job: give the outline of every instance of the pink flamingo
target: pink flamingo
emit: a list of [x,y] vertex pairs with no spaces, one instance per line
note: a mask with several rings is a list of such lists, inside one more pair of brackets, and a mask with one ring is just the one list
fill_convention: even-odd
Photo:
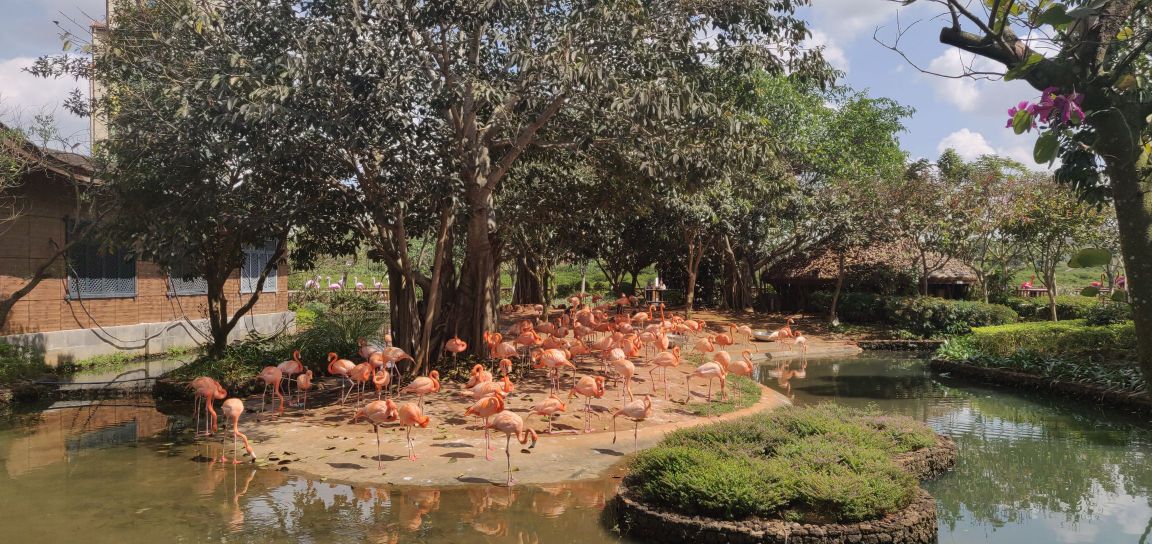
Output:
[[[222,405],[221,412],[227,419],[231,421],[233,442],[233,464],[239,464],[240,461],[236,453],[237,447],[237,438],[243,439],[245,451],[251,456],[254,462],[256,457],[247,437],[238,430],[238,421],[240,416],[245,410],[244,404],[240,399],[234,398],[228,398]],[[228,462],[223,453],[223,447],[220,462]]]
[[566,411],[566,404],[558,398],[555,393],[551,393],[548,398],[532,407],[531,414],[544,416],[548,421],[548,427],[545,433],[551,433],[552,429],[553,417],[556,413]]
[[306,407],[308,391],[313,387],[312,381],[313,377],[313,370],[307,370],[296,378],[297,386],[297,395],[303,390],[303,400],[302,409],[306,410]]
[[[745,350],[741,352],[742,358],[731,363],[729,367],[729,372],[734,375],[747,377],[751,379],[755,365],[753,364],[750,351]],[[733,401],[735,402],[739,389],[737,386],[733,393]]]
[[388,399],[383,401],[379,400],[371,402],[356,412],[352,420],[352,424],[362,418],[366,419],[373,427],[376,437],[378,469],[381,469],[381,459],[380,446],[379,425],[399,420],[399,412],[396,405],[392,399]]
[[279,390],[279,385],[283,377],[283,373],[278,367],[272,366],[266,366],[258,375],[255,379],[265,382],[265,388],[262,397],[261,413],[263,413],[265,405],[267,392],[271,386],[273,394],[273,403],[275,403],[277,396],[280,400],[280,406],[276,413],[281,415],[284,410],[284,397]]
[[806,354],[808,346],[808,339],[798,330],[797,330],[793,339],[793,344],[799,346],[803,354]]
[[370,345],[364,337],[357,338],[358,349],[358,353],[362,359],[367,360],[372,359],[373,355],[381,351],[374,346]]
[[[359,389],[358,394],[358,402],[362,402],[364,390],[368,382],[373,380],[375,373],[375,366],[370,362],[366,362],[355,365],[349,372],[347,376],[352,383]],[[352,390],[350,387],[349,392],[349,397]]]
[[[610,359],[609,363],[618,376],[619,380],[623,382],[623,387],[620,388],[621,400],[626,393],[629,401],[633,400],[633,396],[630,384],[635,371],[635,365],[627,358],[622,357]],[[616,381],[614,378],[614,386],[616,386]],[[613,350],[614,353],[619,350]]]
[[281,371],[287,383],[286,393],[291,395],[291,384],[295,376],[304,372],[305,368],[300,359],[300,355],[299,350],[294,350],[292,354],[292,358],[281,363],[277,366]]
[[377,401],[381,398],[382,390],[388,390],[392,377],[391,373],[385,370],[378,368],[374,368],[373,373],[372,380],[377,393]]
[[438,392],[440,388],[439,374],[437,370],[432,370],[427,377],[417,377],[408,385],[401,390],[402,393],[410,393],[414,394],[419,398],[420,408],[422,410],[424,402],[424,396],[433,393]]
[[653,374],[657,368],[663,368],[663,379],[665,395],[665,400],[668,400],[668,394],[667,373],[669,368],[679,366],[681,350],[679,346],[675,346],[669,351],[664,351],[657,354],[651,361],[653,366],[650,372],[650,379],[652,386],[652,392],[655,393],[655,385],[656,381]]
[[538,439],[537,433],[533,430],[525,428],[523,420],[518,414],[508,411],[501,411],[494,416],[490,424],[485,426],[506,434],[507,481],[507,485],[511,486],[514,482],[511,469],[510,452],[511,439],[515,436],[521,444],[527,444],[531,440],[530,448],[534,448]]
[[[340,359],[335,352],[330,352],[328,356],[329,365],[328,363],[327,371],[330,375],[342,377],[348,384],[352,384],[348,375],[355,366],[355,363],[346,359]],[[346,398],[343,390],[345,385],[341,383],[341,402]]]
[[206,419],[206,425],[203,436],[209,436],[217,431],[218,416],[213,406],[213,399],[223,399],[228,395],[220,383],[214,379],[206,376],[201,376],[193,380],[189,385],[194,391],[195,397],[195,408],[194,406],[196,435],[201,436],[198,425],[201,409],[201,398],[209,415]]
[[646,420],[650,415],[652,410],[652,402],[650,396],[646,394],[640,399],[631,401],[627,403],[620,409],[613,413],[612,421],[613,433],[613,443],[615,443],[617,438],[616,429],[616,418],[620,417],[624,417],[631,420],[635,423],[634,428],[634,441],[638,439],[638,428],[639,422]]
[[465,389],[470,389],[480,383],[493,380],[493,374],[485,369],[483,365],[479,364],[475,364],[471,370],[469,381],[464,385]]
[[427,428],[430,422],[430,418],[422,413],[422,409],[414,404],[410,403],[406,403],[398,409],[398,420],[401,426],[406,427],[406,439],[409,451],[409,459],[413,461],[417,460],[414,450],[413,442],[411,436],[411,429],[414,425],[423,428]]
[[712,381],[719,378],[722,393],[726,398],[726,383],[727,369],[721,360],[715,361],[706,363],[699,366],[690,374],[686,378],[686,387],[688,390],[685,405],[689,402],[691,397],[690,382],[691,378],[704,378],[708,379],[708,388],[707,401],[711,402]]
[[454,362],[455,361],[459,353],[467,350],[468,344],[457,336],[454,337],[445,342],[444,349],[452,353]]
[[570,392],[569,397],[569,401],[573,396],[580,395],[585,396],[585,422],[584,433],[591,432],[590,428],[591,400],[593,397],[598,398],[602,398],[605,392],[604,381],[606,380],[601,376],[585,376],[580,378]]
[[493,461],[490,451],[493,449],[490,443],[490,436],[488,424],[491,417],[505,409],[504,395],[498,392],[491,396],[485,397],[478,400],[463,412],[465,416],[473,415],[482,418],[484,422],[482,427],[484,431],[486,460]]

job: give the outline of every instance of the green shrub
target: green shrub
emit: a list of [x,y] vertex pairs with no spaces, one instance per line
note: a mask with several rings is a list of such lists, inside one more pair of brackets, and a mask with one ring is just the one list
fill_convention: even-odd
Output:
[[1112,303],[1108,304],[1098,304],[1089,309],[1084,317],[1085,324],[1092,326],[1104,326],[1118,324],[1132,319],[1132,313],[1130,305],[1123,303]]
[[893,302],[888,309],[888,319],[896,326],[916,333],[924,337],[933,337],[966,334],[972,327],[1012,323],[1018,320],[1018,316],[1012,309],[1002,305],[960,300],[951,300],[933,297],[909,297]]
[[1102,326],[1091,326],[1080,320],[1055,322],[1029,322],[1003,326],[977,328],[968,336],[951,340],[939,349],[936,356],[943,359],[994,368],[1003,368],[1046,377],[1058,381],[1098,385],[1119,391],[1137,393],[1147,390],[1146,381],[1140,373],[1136,361],[1136,334],[1132,322]]
[[906,506],[917,487],[914,478],[896,466],[891,457],[934,444],[935,436],[929,428],[908,418],[882,416],[873,411],[851,409],[828,404],[812,407],[784,409],[725,422],[675,431],[654,448],[639,454],[631,463],[628,481],[647,502],[688,514],[701,514],[724,519],[740,519],[752,516],[792,519],[797,511],[819,518],[849,521],[871,519]]
[[[1080,319],[1085,318],[1088,314],[1098,303],[1096,297],[1087,297],[1076,295],[1066,295],[1064,296],[1057,296],[1055,300],[1056,304],[1057,317],[1061,320]],[[1038,312],[1037,317],[1046,319],[1049,317],[1046,299],[1043,299],[1041,310]]]
[[10,384],[18,381],[33,380],[43,375],[52,373],[53,369],[45,364],[42,354],[31,348],[0,342],[0,384]]
[[1009,297],[1005,300],[1004,304],[1015,311],[1023,320],[1031,319],[1037,316],[1038,312],[1047,307],[1047,300],[1038,298],[1013,297]]

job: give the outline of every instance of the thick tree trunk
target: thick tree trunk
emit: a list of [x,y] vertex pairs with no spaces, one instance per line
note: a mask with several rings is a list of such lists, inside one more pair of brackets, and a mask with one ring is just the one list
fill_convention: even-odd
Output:
[[548,270],[532,256],[525,255],[515,258],[516,272],[512,304],[544,304],[547,296],[547,278]]
[[392,345],[401,348],[407,353],[411,354],[415,353],[421,329],[421,322],[417,299],[416,286],[406,280],[400,271],[389,269],[389,300],[391,323]]
[[467,226],[467,240],[464,259],[460,271],[460,280],[455,299],[448,321],[451,330],[467,343],[471,352],[479,356],[484,356],[484,331],[495,330],[497,324],[499,298],[498,249],[494,244],[489,231],[489,215],[491,211],[491,197],[481,188],[475,187],[468,190],[469,220]]
[[[1139,365],[1146,380],[1152,380],[1152,333],[1152,286],[1152,191],[1149,187],[1149,180],[1140,179],[1133,160],[1121,154],[1115,159],[1107,161],[1106,171],[1111,181],[1120,235],[1120,242],[1127,279],[1127,287],[1133,312],[1133,318],[1137,332],[1136,336]],[[1152,388],[1148,394],[1152,396]]]
[[232,330],[228,325],[228,302],[224,291],[224,287],[228,274],[221,273],[216,265],[209,265],[206,269],[205,277],[207,285],[207,294],[210,344],[207,351],[209,357],[218,358],[223,356],[228,344],[228,336]]
[[1050,320],[1054,322],[1058,321],[1058,316],[1056,302],[1057,286],[1055,280],[1055,274],[1054,269],[1049,269],[1044,271],[1044,282],[1047,288],[1047,296],[1049,303]]
[[728,309],[735,311],[741,311],[749,309],[753,306],[752,285],[753,280],[750,268],[746,260],[738,258],[727,235],[720,239],[719,250],[722,252],[726,279],[726,287],[723,300]]

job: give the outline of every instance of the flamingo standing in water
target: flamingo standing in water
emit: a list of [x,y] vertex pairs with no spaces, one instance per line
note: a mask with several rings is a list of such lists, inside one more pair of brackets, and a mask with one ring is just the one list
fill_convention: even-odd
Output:
[[[349,378],[349,374],[356,365],[352,361],[345,359],[340,359],[338,355],[334,352],[329,352],[328,357],[329,365],[328,363],[327,371],[330,375],[343,377],[348,384],[352,383]],[[343,389],[345,384],[341,383],[341,403],[346,398]]]
[[[234,398],[228,398],[222,405],[221,412],[227,419],[231,421],[233,441],[233,464],[239,464],[240,461],[236,453],[237,447],[237,438],[243,439],[245,451],[251,456],[254,462],[256,457],[247,437],[238,430],[238,421],[240,416],[245,410],[244,404],[240,399]],[[226,462],[227,460],[223,453],[223,438],[220,462]]]
[[616,443],[616,418],[620,417],[624,417],[631,420],[635,423],[634,428],[634,441],[638,439],[638,428],[639,422],[646,420],[650,415],[652,410],[652,402],[650,396],[645,394],[642,399],[634,400],[627,403],[620,409],[613,413],[612,423],[613,431],[613,443]]
[[558,412],[564,412],[566,409],[564,402],[559,399],[554,392],[548,398],[532,407],[531,415],[540,415],[546,417],[548,421],[548,427],[545,433],[551,433],[553,416]]
[[459,353],[466,351],[469,345],[457,336],[454,337],[445,342],[444,349],[452,353],[453,361],[455,361]]
[[411,427],[416,426],[427,428],[430,422],[430,418],[422,413],[422,409],[416,405],[411,403],[406,403],[398,409],[398,420],[401,426],[406,427],[406,436],[409,452],[409,459],[413,461],[418,460],[414,452],[413,442],[411,436]]
[[261,414],[264,412],[266,397],[269,388],[272,387],[273,399],[273,403],[275,404],[277,396],[280,400],[280,406],[276,413],[281,415],[284,410],[284,398],[279,389],[279,384],[283,378],[283,374],[279,367],[272,366],[266,366],[258,375],[255,379],[262,381],[265,385],[264,392],[262,396]]
[[656,381],[653,374],[657,368],[663,368],[663,378],[665,397],[666,401],[668,398],[668,392],[667,373],[669,368],[679,366],[681,350],[679,346],[675,346],[669,351],[664,351],[657,354],[651,361],[653,366],[650,372],[650,379],[652,386],[652,392],[655,393],[655,385]]
[[792,344],[799,346],[803,354],[806,354],[808,345],[808,340],[798,329],[794,334],[793,340]]
[[585,396],[585,420],[584,433],[591,432],[590,427],[591,403],[591,398],[602,398],[605,392],[604,383],[605,379],[601,376],[585,376],[580,378],[570,392],[569,399],[577,395]]
[[518,414],[508,411],[502,411],[494,415],[490,424],[485,428],[492,428],[506,434],[507,480],[507,485],[511,486],[514,482],[511,469],[510,452],[511,440],[514,436],[521,444],[527,444],[531,440],[530,448],[534,448],[538,439],[537,433],[533,430],[525,428],[523,420]]
[[393,400],[388,399],[383,401],[378,400],[371,402],[356,412],[352,420],[352,424],[362,418],[366,419],[373,427],[376,437],[378,469],[382,468],[381,463],[379,425],[391,422],[399,421],[399,413],[396,405]]
[[302,409],[306,410],[306,407],[308,391],[313,387],[312,381],[313,377],[313,370],[307,370],[296,378],[297,386],[297,392],[298,396],[301,391],[303,391],[303,400]]
[[217,431],[218,416],[213,406],[214,399],[226,399],[227,393],[220,383],[214,379],[206,376],[202,376],[195,379],[189,385],[194,390],[195,398],[195,408],[194,406],[196,436],[201,436],[198,423],[201,410],[200,404],[202,399],[209,415],[206,419],[206,427],[202,436],[209,436]]
[[473,415],[484,419],[483,428],[484,432],[486,460],[493,461],[490,451],[493,449],[490,443],[489,425],[488,427],[489,420],[492,416],[504,410],[505,406],[503,394],[497,393],[492,396],[481,398],[464,411],[464,416]]
[[294,350],[292,354],[292,358],[281,363],[277,366],[281,371],[287,383],[285,394],[291,395],[291,384],[295,376],[304,372],[305,368],[300,359],[300,355],[299,350]]
[[427,377],[417,377],[408,385],[401,390],[402,393],[411,393],[416,395],[419,399],[419,406],[421,411],[424,403],[424,396],[433,393],[438,392],[440,388],[439,374],[437,370],[432,370]]

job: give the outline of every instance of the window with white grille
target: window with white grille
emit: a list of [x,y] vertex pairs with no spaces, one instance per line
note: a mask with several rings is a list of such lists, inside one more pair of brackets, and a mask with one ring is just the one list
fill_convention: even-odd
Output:
[[[109,248],[90,238],[78,240],[67,251],[67,295],[69,299],[100,298],[128,298],[135,297],[137,293],[136,256],[124,251]],[[77,225],[71,221],[66,221],[66,230],[69,242],[83,224]]]
[[[241,272],[241,293],[250,293],[254,291],[264,267],[275,257],[277,246],[276,241],[270,241],[263,246],[249,248],[244,251],[244,260]],[[274,266],[269,273],[264,283],[262,292],[277,292],[278,277],[277,268]]]

